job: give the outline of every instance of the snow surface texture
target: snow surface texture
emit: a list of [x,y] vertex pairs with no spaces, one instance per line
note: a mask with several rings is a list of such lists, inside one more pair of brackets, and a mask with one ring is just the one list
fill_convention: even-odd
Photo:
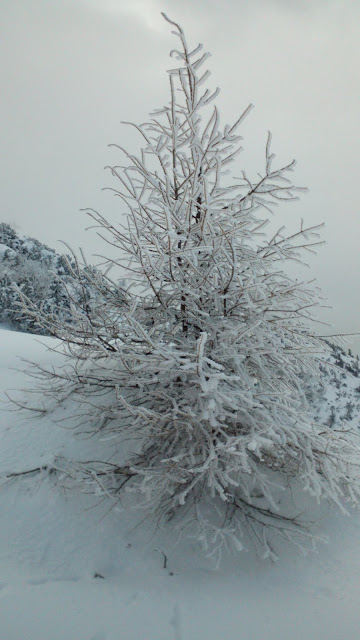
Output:
[[[320,529],[329,536],[329,544],[320,546],[317,554],[303,558],[289,548],[275,565],[259,559],[250,551],[224,560],[219,570],[215,570],[194,544],[185,541],[177,545],[164,533],[153,534],[146,523],[134,528],[140,515],[110,508],[109,502],[97,505],[95,497],[64,492],[51,475],[36,473],[2,482],[0,497],[1,530],[0,535],[0,640],[319,640],[355,640],[359,639],[360,617],[358,594],[360,584],[359,513],[349,518],[324,511]],[[93,455],[94,440],[75,441],[71,431],[59,427],[46,415],[29,419],[5,406],[0,416],[0,475],[4,475],[45,465],[59,456]],[[0,389],[23,389],[30,382],[23,373],[12,369],[24,366],[16,356],[44,363],[53,362],[60,357],[45,348],[53,344],[52,340],[0,329]],[[360,415],[359,379],[351,377],[345,366],[352,360],[343,356],[344,367],[326,378],[327,387],[321,394],[314,392],[315,413],[332,421],[347,413],[353,427]]]

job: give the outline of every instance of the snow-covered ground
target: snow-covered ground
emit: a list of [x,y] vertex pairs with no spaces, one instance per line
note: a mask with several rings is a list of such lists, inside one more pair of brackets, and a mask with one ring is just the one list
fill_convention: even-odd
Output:
[[[97,504],[93,497],[64,491],[52,475],[35,473],[9,480],[3,478],[8,474],[43,466],[60,456],[85,457],[95,445],[92,440],[76,441],[71,432],[54,424],[50,415],[28,418],[4,405],[0,415],[0,474],[2,478],[0,494],[0,640],[357,640],[360,636],[360,513],[347,518],[337,514],[322,514],[321,531],[329,536],[329,544],[320,546],[316,554],[304,557],[288,548],[276,564],[260,560],[251,550],[225,560],[217,571],[192,542],[182,542],[178,545],[164,533],[154,534],[146,522],[134,529],[135,515],[116,507],[109,511],[109,503]],[[23,373],[12,369],[24,367],[18,357],[45,363],[53,362],[58,356],[45,348],[53,341],[3,329],[0,333],[0,385],[2,390],[21,389],[30,383]],[[360,413],[356,407],[359,381],[339,372],[339,381],[323,396],[323,410],[317,409],[325,417],[334,413],[330,406],[349,414],[354,425]],[[164,569],[164,553],[168,563]]]

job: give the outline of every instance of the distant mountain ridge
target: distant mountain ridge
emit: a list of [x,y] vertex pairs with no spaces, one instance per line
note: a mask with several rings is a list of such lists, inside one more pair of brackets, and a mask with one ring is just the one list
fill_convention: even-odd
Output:
[[19,235],[9,224],[0,223],[0,322],[8,324],[12,329],[35,333],[43,333],[37,325],[35,320],[20,313],[18,305],[19,298],[14,285],[20,288],[23,293],[35,304],[43,309],[47,314],[53,314],[60,320],[67,321],[71,320],[70,300],[64,284],[71,279],[71,270],[75,264],[70,255],[61,255],[36,239]]

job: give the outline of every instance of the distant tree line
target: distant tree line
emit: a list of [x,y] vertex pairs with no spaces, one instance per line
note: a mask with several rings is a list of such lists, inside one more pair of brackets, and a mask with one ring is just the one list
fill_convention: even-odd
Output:
[[77,267],[75,257],[68,255],[61,255],[44,244],[33,238],[20,236],[9,224],[0,223],[0,322],[8,324],[12,328],[19,331],[43,334],[50,333],[44,325],[40,325],[35,316],[22,313],[19,301],[19,290],[26,296],[31,304],[40,309],[45,316],[64,324],[72,322],[73,311],[72,306],[85,291],[90,300],[91,294],[89,286],[74,288],[73,272]]

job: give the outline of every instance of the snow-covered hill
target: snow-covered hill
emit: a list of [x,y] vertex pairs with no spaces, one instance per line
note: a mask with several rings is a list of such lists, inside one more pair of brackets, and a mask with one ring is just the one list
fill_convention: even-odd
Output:
[[[360,513],[349,518],[322,510],[318,528],[329,537],[329,544],[320,546],[317,554],[304,557],[287,548],[276,565],[256,558],[252,550],[224,560],[218,570],[199,552],[196,542],[182,541],[178,545],[164,532],[153,533],[147,523],[135,526],[140,514],[131,512],[109,502],[97,503],[96,498],[64,491],[56,476],[35,472],[6,480],[8,474],[43,467],[62,456],[76,458],[94,455],[95,441],[74,439],[72,432],[54,424],[54,415],[36,415],[30,419],[4,405],[0,418],[0,473],[2,480],[0,495],[0,640],[221,640],[358,640],[360,624],[358,594],[360,583]],[[335,356],[339,367],[324,377],[324,388],[313,392],[314,415],[334,424],[345,417],[354,428],[360,420],[360,379],[351,376],[349,369],[356,374],[356,360],[340,351]],[[30,384],[21,369],[19,357],[47,364],[61,357],[46,349],[54,345],[53,340],[0,329],[0,385],[2,390],[19,390]],[[59,408],[55,416],[58,420],[66,409]]]
[[17,292],[14,288],[14,284],[38,307],[42,307],[46,313],[53,314],[64,322],[71,319],[69,296],[65,288],[58,279],[63,278],[65,284],[69,284],[71,269],[71,257],[58,254],[52,249],[35,239],[21,236],[7,224],[1,222],[0,227],[0,322],[5,322],[16,330],[27,331],[34,333],[44,333],[34,319],[21,313],[18,306],[19,297]]
[[71,255],[61,255],[37,240],[20,235],[6,223],[0,223],[0,323],[5,323],[15,330],[45,335],[49,335],[48,327],[38,322],[38,318],[28,313],[23,314],[19,308],[19,289],[36,308],[41,308],[45,315],[58,320],[62,324],[73,321],[73,307],[83,303],[85,297],[89,303],[97,295],[90,281],[90,274],[98,273],[97,268],[87,265],[82,272],[82,278],[74,283],[73,270],[78,268],[75,257]]
[[353,356],[350,350],[347,354],[340,346],[332,345],[332,353],[328,361],[332,363],[330,368],[322,367],[322,385],[309,387],[309,400],[313,408],[314,419],[322,424],[326,424],[334,428],[338,428],[344,423],[350,428],[356,430],[360,428],[360,365],[359,356]]

